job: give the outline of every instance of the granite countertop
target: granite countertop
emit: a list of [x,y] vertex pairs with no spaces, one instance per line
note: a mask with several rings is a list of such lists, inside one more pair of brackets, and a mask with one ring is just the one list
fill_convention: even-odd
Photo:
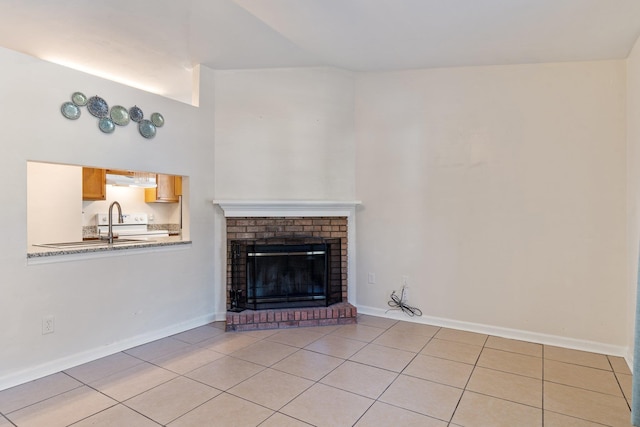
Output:
[[168,237],[158,237],[148,240],[139,240],[117,243],[113,245],[106,243],[94,246],[67,247],[61,248],[37,246],[30,246],[27,255],[27,259],[65,255],[94,253],[131,250],[132,249],[138,249],[164,247],[180,245],[187,245],[193,243],[189,240],[183,240],[181,236],[170,236]]

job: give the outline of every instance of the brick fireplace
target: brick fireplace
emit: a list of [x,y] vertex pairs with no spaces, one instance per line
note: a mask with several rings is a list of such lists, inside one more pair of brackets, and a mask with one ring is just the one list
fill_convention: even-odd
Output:
[[[233,331],[346,324],[356,322],[357,310],[349,301],[355,299],[354,272],[355,242],[355,207],[359,202],[310,202],[288,201],[284,202],[214,201],[223,210],[226,221],[226,267],[227,331]],[[251,287],[251,271],[247,274],[246,264],[253,262],[251,248],[275,248],[289,244],[298,249],[307,245],[317,249],[321,241],[327,249],[327,300],[314,293],[312,298],[286,297],[276,304],[258,304]],[[279,308],[288,306],[285,301],[294,301],[290,308]]]

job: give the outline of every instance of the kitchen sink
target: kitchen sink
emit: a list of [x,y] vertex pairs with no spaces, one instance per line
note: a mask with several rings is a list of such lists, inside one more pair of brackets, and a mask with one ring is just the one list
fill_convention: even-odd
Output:
[[141,239],[125,239],[119,238],[114,240],[112,244],[110,244],[105,240],[88,240],[72,242],[53,243],[35,244],[33,246],[50,248],[61,249],[79,249],[90,248],[105,247],[139,243],[146,243],[153,242],[153,240]]

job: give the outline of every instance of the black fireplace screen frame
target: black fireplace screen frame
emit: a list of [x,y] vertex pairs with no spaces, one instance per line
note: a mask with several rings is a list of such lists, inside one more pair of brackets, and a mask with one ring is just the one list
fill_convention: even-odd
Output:
[[254,240],[234,240],[230,242],[231,286],[229,298],[231,311],[275,309],[285,308],[324,307],[342,301],[342,293],[341,242],[339,238],[281,238]]

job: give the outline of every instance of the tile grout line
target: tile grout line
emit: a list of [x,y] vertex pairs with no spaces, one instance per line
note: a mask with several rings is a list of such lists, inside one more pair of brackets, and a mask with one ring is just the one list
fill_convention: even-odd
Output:
[[606,356],[608,361],[617,384],[623,397],[625,400],[630,411],[632,409],[622,386],[618,377],[617,373],[614,368],[608,355]]
[[542,365],[541,380],[541,390],[542,394],[541,399],[542,421],[541,423],[542,427],[544,427],[545,421],[545,380],[545,345],[542,345],[541,354],[542,362],[541,360]]
[[449,422],[451,424],[456,413],[458,409],[464,395],[467,390],[468,385],[474,372],[476,369],[479,360],[486,346],[489,336],[488,334],[484,341],[480,352],[479,352],[473,365],[473,367],[465,384],[463,388],[462,387],[462,392],[451,415]]
[[[400,407],[392,404],[380,401],[380,398],[403,373],[408,366],[416,359],[421,352],[442,328],[440,326],[427,341],[415,354],[411,359],[404,367],[403,369],[397,372],[371,365],[363,364],[363,365],[385,370],[391,372],[393,372],[397,375],[373,401],[371,405],[363,412],[353,425],[357,424],[367,413],[372,408],[374,404],[378,402],[402,409],[435,419],[437,418],[405,408]],[[376,337],[371,341],[367,343],[367,346],[372,344],[376,339],[397,324],[399,322],[395,322],[393,325],[386,329],[383,333]],[[366,348],[366,346],[354,354],[354,355]],[[393,348],[397,350],[402,350],[392,347],[387,348]],[[352,362],[356,364],[360,362]]]

